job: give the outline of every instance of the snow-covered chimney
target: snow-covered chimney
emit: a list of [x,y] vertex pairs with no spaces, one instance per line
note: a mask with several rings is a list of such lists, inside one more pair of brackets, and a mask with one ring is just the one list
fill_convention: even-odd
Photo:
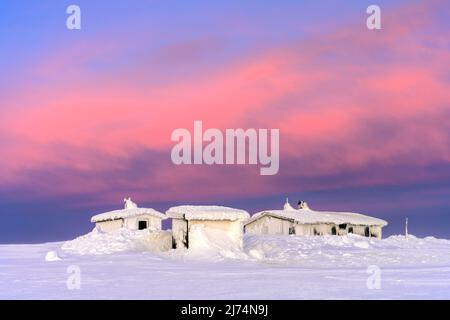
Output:
[[298,204],[298,209],[309,209],[309,207],[306,201],[299,201]]
[[138,208],[137,204],[132,201],[130,197],[129,198],[125,198],[124,201],[125,205],[125,209],[133,209]]
[[286,198],[286,201],[283,207],[284,210],[294,210],[292,206],[290,204],[288,200],[288,198]]

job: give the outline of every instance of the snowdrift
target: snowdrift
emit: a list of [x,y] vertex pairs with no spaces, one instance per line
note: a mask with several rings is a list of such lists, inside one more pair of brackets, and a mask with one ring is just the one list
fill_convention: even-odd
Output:
[[170,231],[152,231],[148,230],[136,231],[121,229],[115,232],[107,233],[100,232],[95,229],[90,233],[63,244],[62,249],[64,253],[80,255],[99,255],[123,252],[147,252],[160,253],[167,258],[178,260],[191,259],[212,262],[218,262],[226,260],[246,260],[265,264],[298,265],[315,268],[335,268],[336,265],[357,268],[369,265],[386,266],[437,266],[450,265],[450,240],[438,239],[431,237],[423,238],[398,236],[394,236],[384,239],[369,238],[351,234],[343,236],[334,236],[330,235],[320,236],[254,235],[245,235],[242,242],[236,242],[220,232],[212,232],[204,228],[192,226],[190,248],[172,250],[172,236]]
[[189,257],[195,257],[204,258],[210,260],[223,260],[223,258],[236,259],[245,259],[248,257],[243,250],[242,238],[238,239],[231,238],[226,232],[222,232],[219,230],[211,230],[204,228],[200,225],[195,225],[191,227],[190,236],[190,247],[186,254]]
[[83,255],[95,255],[110,254],[119,252],[136,251],[141,251],[160,252],[172,249],[172,235],[170,231],[150,230],[142,230],[136,231],[123,228],[113,232],[106,233],[100,232],[95,227],[93,231],[85,235],[64,243],[61,249],[68,253]]
[[350,234],[343,236],[290,236],[270,235],[256,236],[246,235],[244,250],[254,259],[268,263],[293,263],[307,266],[328,267],[333,268],[337,265],[351,267],[359,267],[374,264],[380,266],[432,265],[437,266],[450,264],[450,241],[431,237],[421,239],[414,236],[393,236],[383,239],[368,238]]

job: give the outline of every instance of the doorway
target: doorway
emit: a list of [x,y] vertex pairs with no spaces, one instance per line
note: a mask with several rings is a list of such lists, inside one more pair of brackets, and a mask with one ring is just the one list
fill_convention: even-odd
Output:
[[289,227],[289,231],[288,231],[290,235],[295,235],[295,228],[296,227],[293,226]]

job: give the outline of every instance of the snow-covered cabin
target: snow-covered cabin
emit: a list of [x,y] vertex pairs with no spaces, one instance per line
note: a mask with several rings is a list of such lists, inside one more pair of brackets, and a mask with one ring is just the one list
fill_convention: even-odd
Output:
[[356,213],[342,212],[316,211],[309,208],[306,202],[302,201],[298,202],[298,209],[294,209],[287,200],[282,210],[267,210],[256,213],[244,224],[244,232],[250,234],[285,234],[308,235],[344,235],[350,233],[371,237],[382,238],[382,228],[387,225],[386,221],[376,218]]
[[155,230],[161,230],[162,226],[162,220],[168,218],[162,213],[150,208],[140,208],[129,198],[124,200],[125,205],[124,209],[112,211],[96,215],[91,218],[91,222],[96,224],[97,229],[103,232],[110,232],[122,228],[126,228],[132,230],[142,230],[146,229]]
[[190,248],[202,245],[204,237],[214,238],[214,240],[225,241],[237,245],[241,245],[243,233],[243,222],[249,218],[249,213],[243,210],[220,206],[185,206],[173,207],[166,211],[167,217],[172,218],[172,229],[175,247],[178,248]]

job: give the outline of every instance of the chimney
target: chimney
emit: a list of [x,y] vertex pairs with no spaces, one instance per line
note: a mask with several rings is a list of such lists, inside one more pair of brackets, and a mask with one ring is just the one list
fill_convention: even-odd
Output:
[[303,209],[308,210],[309,208],[309,207],[306,201],[299,201],[298,204],[298,209]]
[[292,207],[289,203],[288,197],[287,199],[286,197],[286,201],[283,208],[285,210],[294,210]]

